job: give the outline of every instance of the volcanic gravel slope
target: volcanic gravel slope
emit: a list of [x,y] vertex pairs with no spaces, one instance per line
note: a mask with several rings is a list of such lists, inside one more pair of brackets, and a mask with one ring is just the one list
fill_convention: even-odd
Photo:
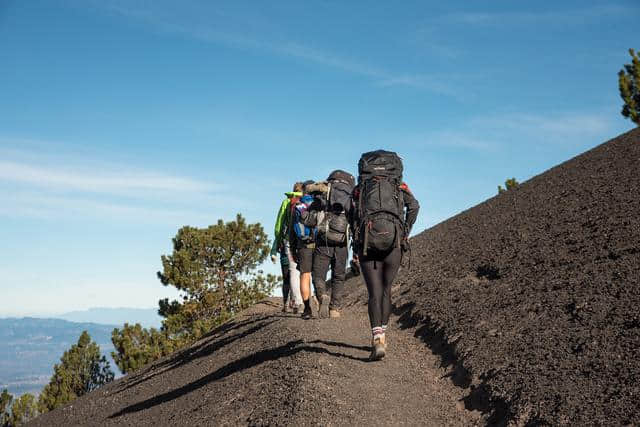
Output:
[[518,188],[499,195],[424,232],[413,239],[413,268],[400,275],[395,302],[405,308],[404,322],[424,324],[427,335],[451,343],[442,351],[454,356],[473,391],[467,398],[467,406],[487,412],[495,422],[509,420],[520,424],[640,425],[640,129],[635,129],[533,178]]
[[350,281],[354,296],[340,319],[321,319],[303,320],[297,315],[280,313],[280,305],[273,299],[260,303],[188,349],[145,367],[141,371],[124,377],[76,400],[67,406],[40,416],[32,424],[37,426],[80,425],[190,425],[447,425],[456,426],[481,424],[481,413],[467,410],[462,403],[463,390],[453,385],[439,364],[439,358],[426,350],[424,344],[414,336],[414,330],[399,330],[395,321],[390,324],[390,354],[381,362],[368,362],[370,334],[365,304],[359,298],[365,285]]
[[191,347],[145,367],[36,420],[33,425],[269,425],[278,424],[301,425],[454,425],[503,424],[640,425],[640,216],[640,128],[608,142],[432,228],[413,238],[411,268],[402,270],[394,290],[395,314],[391,321],[389,354],[382,362],[366,362],[369,340],[365,291],[357,278],[348,282],[348,302],[343,318],[306,320],[280,313],[274,300],[261,303]]

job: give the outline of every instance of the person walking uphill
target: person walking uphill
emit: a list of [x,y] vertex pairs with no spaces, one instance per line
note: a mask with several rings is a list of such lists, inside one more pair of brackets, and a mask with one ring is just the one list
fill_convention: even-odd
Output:
[[[312,278],[320,304],[319,317],[324,318],[329,317],[336,318],[340,316],[339,312],[344,285],[348,255],[349,228],[348,216],[352,207],[351,195],[356,181],[351,174],[341,170],[336,170],[331,173],[327,179],[327,193],[317,196],[311,207],[312,211],[317,210],[316,227],[316,246],[313,257]],[[330,297],[327,291],[326,279],[329,268],[331,268],[332,286]]]
[[283,280],[282,290],[283,298],[283,307],[282,312],[286,311],[289,294],[291,294],[291,303],[294,313],[297,313],[299,308],[302,304],[302,299],[300,289],[300,275],[296,263],[291,254],[290,232],[291,222],[291,204],[293,200],[294,204],[302,194],[302,183],[299,182],[294,184],[292,192],[287,192],[278,212],[274,229],[274,241],[270,253],[272,261],[276,263],[276,254],[279,253]]
[[313,260],[313,254],[315,247],[315,216],[310,212],[310,207],[315,198],[310,194],[311,188],[315,185],[313,181],[306,181],[303,185],[303,196],[299,198],[296,202],[291,204],[291,235],[290,240],[294,258],[297,263],[297,268],[300,273],[300,289],[304,307],[302,315],[303,320],[312,318],[312,313],[310,301],[311,297],[311,275]]
[[369,295],[368,304],[369,319],[372,330],[372,345],[371,360],[378,360],[385,356],[387,343],[385,334],[391,310],[391,287],[399,269],[404,251],[408,250],[408,237],[419,212],[419,204],[402,179],[403,168],[402,161],[396,153],[382,150],[365,153],[361,156],[358,166],[358,184],[354,190],[351,223],[354,230],[354,251],[357,255]]

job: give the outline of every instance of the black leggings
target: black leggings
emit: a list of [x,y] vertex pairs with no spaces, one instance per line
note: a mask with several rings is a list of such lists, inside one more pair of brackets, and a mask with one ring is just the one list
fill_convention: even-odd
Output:
[[290,284],[290,276],[289,265],[282,265],[281,263],[282,277],[283,280],[282,287],[283,302],[285,306],[287,303],[291,287]]
[[362,273],[369,293],[368,306],[369,317],[372,328],[387,325],[391,311],[391,288],[400,266],[402,258],[402,250],[399,248],[395,248],[387,253],[374,255],[370,253],[366,256],[361,255],[359,258]]

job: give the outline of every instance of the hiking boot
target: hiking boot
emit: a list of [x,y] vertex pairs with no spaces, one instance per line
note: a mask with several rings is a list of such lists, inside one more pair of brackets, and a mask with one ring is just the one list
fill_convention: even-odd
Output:
[[286,304],[282,307],[281,312],[283,313],[287,313],[287,306]]
[[294,305],[293,309],[293,313],[296,314],[302,313],[303,309],[304,311],[304,305],[302,304],[298,304],[300,305]]
[[311,307],[307,307],[309,308],[305,308],[302,314],[302,319],[307,320],[311,319],[313,317]]
[[384,344],[384,338],[379,337],[372,340],[372,351],[369,358],[372,361],[380,360],[384,357],[386,352]]
[[332,318],[339,318],[341,316],[340,312],[336,309],[330,309],[329,312],[329,317]]
[[321,298],[321,302],[319,308],[319,317],[322,318],[328,318],[329,316],[329,309],[330,299],[329,295],[323,295]]

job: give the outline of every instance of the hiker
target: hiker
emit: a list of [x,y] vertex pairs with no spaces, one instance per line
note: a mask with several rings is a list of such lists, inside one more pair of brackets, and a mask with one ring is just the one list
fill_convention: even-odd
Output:
[[402,180],[403,164],[397,153],[381,150],[364,153],[361,157],[358,166],[358,183],[353,192],[353,207],[350,221],[354,231],[354,254],[358,261],[369,294],[368,305],[369,318],[372,332],[372,345],[371,360],[378,360],[385,356],[387,345],[385,334],[391,310],[391,287],[401,264],[403,253],[409,249],[408,237],[419,212],[419,204]]
[[[335,170],[327,177],[327,192],[318,194],[315,198],[310,208],[312,212],[316,211],[316,245],[314,251],[312,270],[312,276],[317,298],[319,302],[319,318],[336,318],[340,316],[339,310],[344,287],[348,254],[349,230],[348,216],[351,209],[351,196],[355,183],[354,177],[347,172],[340,170]],[[326,277],[330,267],[331,269],[331,296],[327,292],[327,284]]]
[[283,281],[282,285],[283,303],[282,312],[287,312],[287,301],[291,295],[290,304],[294,313],[298,313],[302,304],[302,299],[300,291],[300,275],[296,263],[291,254],[290,241],[291,213],[291,204],[296,202],[302,195],[302,182],[296,182],[293,187],[293,191],[284,193],[286,197],[283,201],[278,212],[274,229],[274,241],[270,253],[273,263],[276,263],[276,254],[279,253]]
[[300,276],[300,290],[304,307],[302,315],[302,319],[311,319],[313,315],[311,307],[311,274],[313,262],[313,255],[315,247],[315,217],[310,210],[310,206],[314,202],[314,198],[310,191],[314,191],[315,182],[310,180],[303,183],[303,196],[291,202],[291,216],[292,220],[290,229],[291,233],[290,239],[293,258],[295,259]]

